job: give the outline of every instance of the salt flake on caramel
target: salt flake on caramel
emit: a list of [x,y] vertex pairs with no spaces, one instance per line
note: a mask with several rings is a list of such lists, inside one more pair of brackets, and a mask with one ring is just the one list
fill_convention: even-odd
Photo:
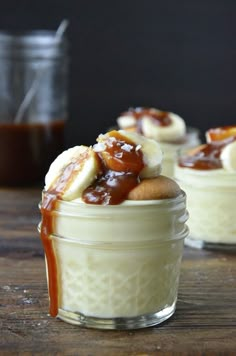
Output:
[[99,153],[107,169],[109,169],[120,172],[128,172],[137,174],[141,171],[144,166],[143,157],[141,150],[136,150],[136,144],[120,133],[114,130],[105,135],[100,135],[97,142],[104,144],[107,148]]

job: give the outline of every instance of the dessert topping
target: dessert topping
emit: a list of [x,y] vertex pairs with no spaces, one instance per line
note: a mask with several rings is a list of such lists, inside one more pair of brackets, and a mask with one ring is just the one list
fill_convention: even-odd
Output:
[[73,200],[80,196],[85,189],[96,179],[101,169],[99,160],[96,154],[91,147],[81,146],[76,146],[65,151],[56,158],[51,165],[45,179],[45,190],[56,195],[59,198],[65,200]]
[[234,141],[225,146],[222,150],[221,155],[220,157],[222,162],[223,168],[229,171],[236,172],[236,140],[234,140]]
[[[102,159],[105,166],[109,169],[120,172],[128,172],[132,173],[137,174],[141,171],[144,166],[142,150],[133,141],[126,136],[119,132],[114,130],[110,132],[105,135],[100,135],[98,138],[98,145],[101,145],[105,148],[98,153],[98,154]],[[94,148],[96,151],[96,144]]]
[[135,188],[131,190],[128,196],[128,200],[152,200],[169,199],[177,197],[181,192],[179,185],[173,180],[165,176],[159,175],[158,177],[146,179],[142,180]]
[[179,166],[184,167],[201,170],[206,170],[217,169],[222,168],[222,164],[220,159],[220,155],[222,148],[222,144],[207,144],[201,146],[198,151],[196,149],[194,154],[188,154],[184,156],[179,159]]
[[194,168],[192,169],[205,170],[218,169],[223,168],[227,170],[236,171],[236,126],[226,126],[221,128],[211,129],[206,132],[207,143],[196,148],[188,152],[186,156],[181,157],[178,162],[181,167]]
[[112,131],[104,135],[100,135],[98,138],[98,144],[94,146],[95,151],[98,151],[98,155],[101,159],[102,173],[82,194],[82,198],[86,203],[93,204],[113,205],[114,204],[118,204],[125,200],[128,194],[139,182],[139,174],[144,166],[142,150],[131,140],[117,131]]
[[236,126],[223,126],[225,127],[220,127],[209,129],[206,133],[206,139],[208,143],[210,143],[216,141],[221,141],[233,136],[236,136]]
[[127,198],[129,191],[135,187],[139,182],[141,178],[147,178],[154,177],[160,174],[162,157],[162,153],[158,144],[153,140],[147,139],[136,133],[128,133],[124,131],[115,131],[115,130],[99,136],[94,147],[77,146],[62,153],[51,165],[45,179],[45,190],[60,199],[67,200],[72,200],[81,197],[86,203],[95,204],[118,204]]
[[167,112],[158,110],[154,108],[144,108],[133,108],[122,114],[117,120],[118,126],[122,129],[129,130],[127,131],[134,130],[142,134],[146,137],[155,139],[156,141],[178,143],[185,138],[186,131],[186,127],[185,123],[183,119],[177,115],[171,112]]
[[172,120],[168,112],[158,110],[154,108],[148,108],[138,107],[136,108],[131,108],[127,111],[121,114],[121,116],[117,119],[118,123],[121,128],[125,128],[136,125],[137,121],[141,120],[144,117],[148,117],[152,119],[155,123],[156,125],[161,126],[168,126],[172,124]]

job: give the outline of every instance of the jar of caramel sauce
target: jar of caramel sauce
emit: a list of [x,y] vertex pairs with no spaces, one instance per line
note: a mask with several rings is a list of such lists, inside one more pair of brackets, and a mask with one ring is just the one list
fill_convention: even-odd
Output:
[[65,36],[58,38],[53,31],[43,31],[39,30],[21,33],[0,32],[0,152],[0,186],[23,186],[41,184],[51,162],[64,150],[64,134],[67,117],[67,91],[68,69],[68,42]]

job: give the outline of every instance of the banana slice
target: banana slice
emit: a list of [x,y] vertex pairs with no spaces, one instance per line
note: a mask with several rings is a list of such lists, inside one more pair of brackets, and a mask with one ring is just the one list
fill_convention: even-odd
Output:
[[172,121],[170,125],[164,126],[159,126],[155,124],[153,120],[150,116],[146,116],[142,117],[142,131],[144,136],[150,138],[154,139],[161,142],[170,142],[175,141],[181,139],[185,136],[186,132],[186,126],[184,121],[181,117],[176,114],[169,112],[168,115]]
[[125,115],[124,115],[117,118],[117,123],[119,127],[119,128],[123,129],[127,129],[131,127],[135,127],[137,123],[137,121],[135,117],[131,115],[127,115],[129,114]]
[[[125,114],[117,118],[117,123],[120,129],[136,131],[138,126],[137,121],[139,122],[139,126],[141,127],[143,135],[146,137],[154,139],[161,142],[172,142],[181,139],[185,136],[186,132],[186,126],[184,121],[181,117],[174,113],[170,112],[164,112],[154,108],[140,108],[140,110],[136,109]],[[165,113],[167,117],[171,119],[171,124],[165,126],[156,124],[154,117]]]
[[137,133],[133,132],[128,132],[124,130],[120,130],[117,132],[119,132],[125,137],[134,142],[137,146],[142,151],[143,155],[144,164],[145,166],[140,173],[140,178],[152,178],[157,176],[160,174],[162,166],[162,161],[163,155],[159,144],[154,140],[145,137]]
[[225,126],[221,127],[218,127],[209,129],[206,133],[206,139],[207,143],[210,143],[216,141],[221,141],[233,136],[236,136],[236,126]]
[[[99,152],[108,168],[117,171],[126,171],[127,165],[130,172],[139,173],[140,178],[150,178],[158,176],[161,172],[162,158],[162,152],[159,145],[155,140],[149,139],[135,132],[129,132],[125,130],[115,130],[103,135],[101,135],[97,138],[98,144],[94,145],[94,151]],[[113,146],[116,142],[117,139],[122,141],[126,138],[128,143],[124,143],[120,148],[119,152],[114,154],[113,150]],[[143,155],[141,165],[141,167],[138,159],[136,160],[132,153],[129,157],[129,152],[133,152],[135,150],[138,156],[139,149]]]
[[235,172],[236,170],[236,141],[234,141],[227,145],[223,148],[221,153],[220,158],[222,162],[223,168],[227,170],[227,171],[231,171]]
[[60,197],[64,200],[72,200],[81,197],[82,193],[96,178],[99,172],[100,168],[98,159],[96,154],[91,147],[81,146],[76,146],[65,151],[56,158],[51,165],[47,174],[45,178],[45,190],[50,191],[54,191],[60,194]]

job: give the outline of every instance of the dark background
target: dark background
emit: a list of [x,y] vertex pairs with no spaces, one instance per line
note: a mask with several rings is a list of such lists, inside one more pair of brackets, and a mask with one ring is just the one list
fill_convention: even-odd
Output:
[[118,114],[131,106],[152,106],[165,110],[174,111],[183,117],[188,125],[200,128],[202,133],[209,127],[236,123],[235,106],[236,90],[235,86],[236,72],[236,0],[121,0],[66,0],[43,0],[39,1],[21,0],[0,0],[0,30],[56,29],[63,18],[67,18],[70,23],[67,33],[71,44],[70,53],[71,58],[69,96],[69,120],[67,126],[67,145],[82,144],[93,144],[97,135],[113,124]]

